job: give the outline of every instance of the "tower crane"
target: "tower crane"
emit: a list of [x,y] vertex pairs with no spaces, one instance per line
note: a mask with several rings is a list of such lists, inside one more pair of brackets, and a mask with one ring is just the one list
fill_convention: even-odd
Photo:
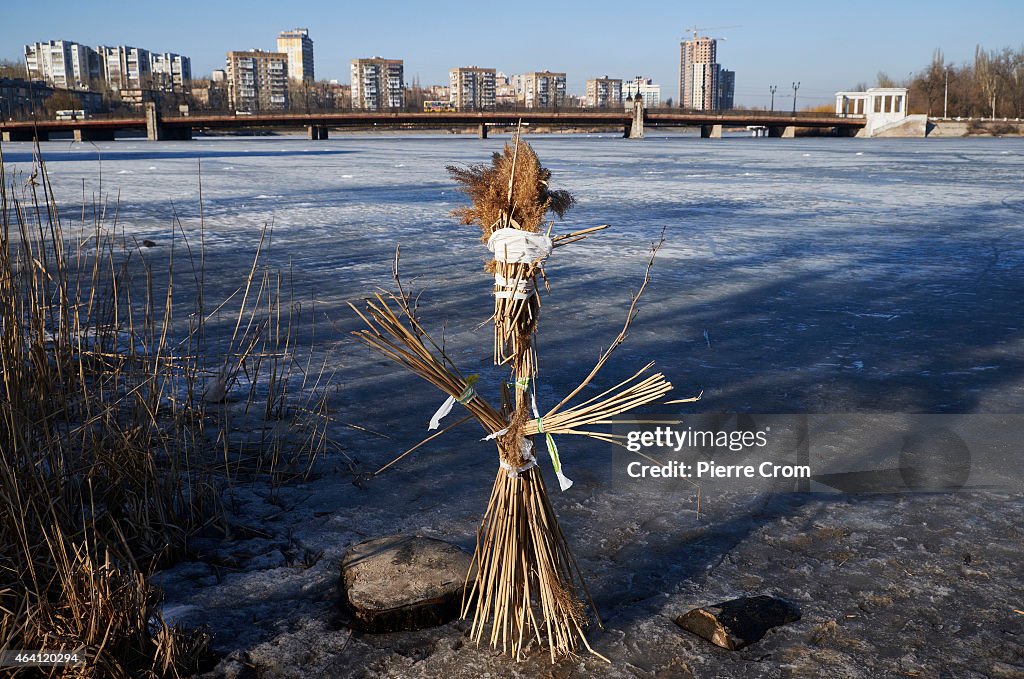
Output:
[[742,27],[738,25],[729,25],[731,26],[701,27],[695,26],[684,29],[684,33],[691,33],[691,39],[697,39],[699,31],[722,30]]

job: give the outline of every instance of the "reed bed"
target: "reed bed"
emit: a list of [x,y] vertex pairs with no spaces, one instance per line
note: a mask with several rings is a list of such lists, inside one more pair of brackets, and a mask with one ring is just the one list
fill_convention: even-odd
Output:
[[267,263],[268,229],[260,239],[249,275],[231,298],[212,308],[204,299],[206,256],[201,218],[198,243],[190,242],[179,220],[173,219],[170,245],[150,250],[119,235],[116,211],[100,194],[83,201],[77,224],[59,209],[38,146],[31,172],[8,175],[0,146],[0,362],[4,392],[0,397],[0,638],[0,652],[16,650],[76,651],[85,662],[79,667],[4,669],[12,674],[87,677],[186,677],[209,661],[207,631],[182,629],[165,623],[159,612],[161,594],[148,580],[153,571],[184,556],[190,537],[200,531],[227,531],[220,496],[225,487],[269,475],[276,483],[308,472],[314,459],[329,450],[327,399],[329,376],[311,367],[296,343],[298,308],[290,299],[283,277]]

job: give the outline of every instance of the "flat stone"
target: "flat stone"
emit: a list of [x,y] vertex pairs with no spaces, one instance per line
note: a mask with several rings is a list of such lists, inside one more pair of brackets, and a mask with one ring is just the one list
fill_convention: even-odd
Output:
[[375,633],[414,630],[445,624],[459,615],[467,572],[471,563],[470,557],[458,546],[436,539],[417,536],[388,536],[359,543],[349,549],[342,561],[341,580],[344,607],[351,616],[351,625],[365,631]]
[[759,640],[772,628],[799,620],[801,616],[799,608],[791,602],[771,596],[760,595],[752,597],[744,597],[705,607],[696,608],[676,618],[676,623],[681,627],[720,647],[731,650],[739,650]]

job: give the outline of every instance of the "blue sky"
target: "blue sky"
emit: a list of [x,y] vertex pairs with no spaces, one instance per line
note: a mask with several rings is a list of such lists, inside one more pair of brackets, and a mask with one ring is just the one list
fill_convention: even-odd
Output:
[[719,45],[719,63],[736,71],[737,104],[768,105],[769,84],[779,85],[776,106],[791,106],[791,82],[800,81],[800,105],[828,102],[833,92],[863,82],[872,83],[880,70],[899,80],[926,65],[937,46],[956,64],[972,59],[976,43],[993,48],[1024,45],[1024,0],[977,0],[956,3],[916,0],[856,0],[848,2],[735,0],[731,3],[693,2],[569,2],[518,0],[506,3],[455,0],[426,2],[317,0],[236,2],[179,0],[159,3],[45,0],[39,3],[7,2],[0,12],[0,58],[19,59],[24,42],[62,38],[92,44],[129,44],[157,51],[173,51],[190,56],[196,76],[223,67],[224,53],[231,49],[274,48],[277,31],[306,26],[315,42],[316,77],[348,81],[347,63],[353,58],[377,55],[404,59],[407,81],[418,75],[422,84],[447,82],[447,69],[460,65],[488,66],[509,73],[548,69],[567,72],[570,92],[582,93],[587,78],[604,75],[627,78],[643,74],[662,85],[662,98],[677,97],[678,43],[688,27],[709,27],[709,35],[726,38]]

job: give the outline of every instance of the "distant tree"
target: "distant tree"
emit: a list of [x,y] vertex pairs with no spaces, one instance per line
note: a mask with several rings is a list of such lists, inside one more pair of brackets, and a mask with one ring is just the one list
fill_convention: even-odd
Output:
[[1018,118],[1024,116],[1024,46],[1016,51],[1011,51],[1008,61],[1009,78],[1012,83],[1010,94],[1010,104],[1012,107],[1013,115]]
[[937,105],[940,100],[945,88],[946,71],[947,67],[942,50],[937,48],[933,53],[932,61],[923,73],[912,83],[911,88],[916,91],[923,94],[925,99],[923,106],[918,106],[928,115],[932,115],[933,111],[937,109]]
[[18,78],[23,79],[27,77],[27,72],[24,63],[17,61],[7,60],[0,60],[0,78]]
[[987,52],[979,44],[976,48],[974,69],[977,82],[981,90],[984,94],[987,102],[991,102],[991,117],[996,118],[997,100],[1002,90],[1004,82],[1004,55],[993,52]]
[[879,71],[876,77],[876,86],[882,88],[889,88],[898,86],[897,82],[886,73]]
[[53,95],[47,98],[43,101],[43,108],[47,115],[51,117],[55,116],[56,112],[62,110],[76,110],[81,108],[81,104],[79,98],[74,94],[67,90],[56,90]]

